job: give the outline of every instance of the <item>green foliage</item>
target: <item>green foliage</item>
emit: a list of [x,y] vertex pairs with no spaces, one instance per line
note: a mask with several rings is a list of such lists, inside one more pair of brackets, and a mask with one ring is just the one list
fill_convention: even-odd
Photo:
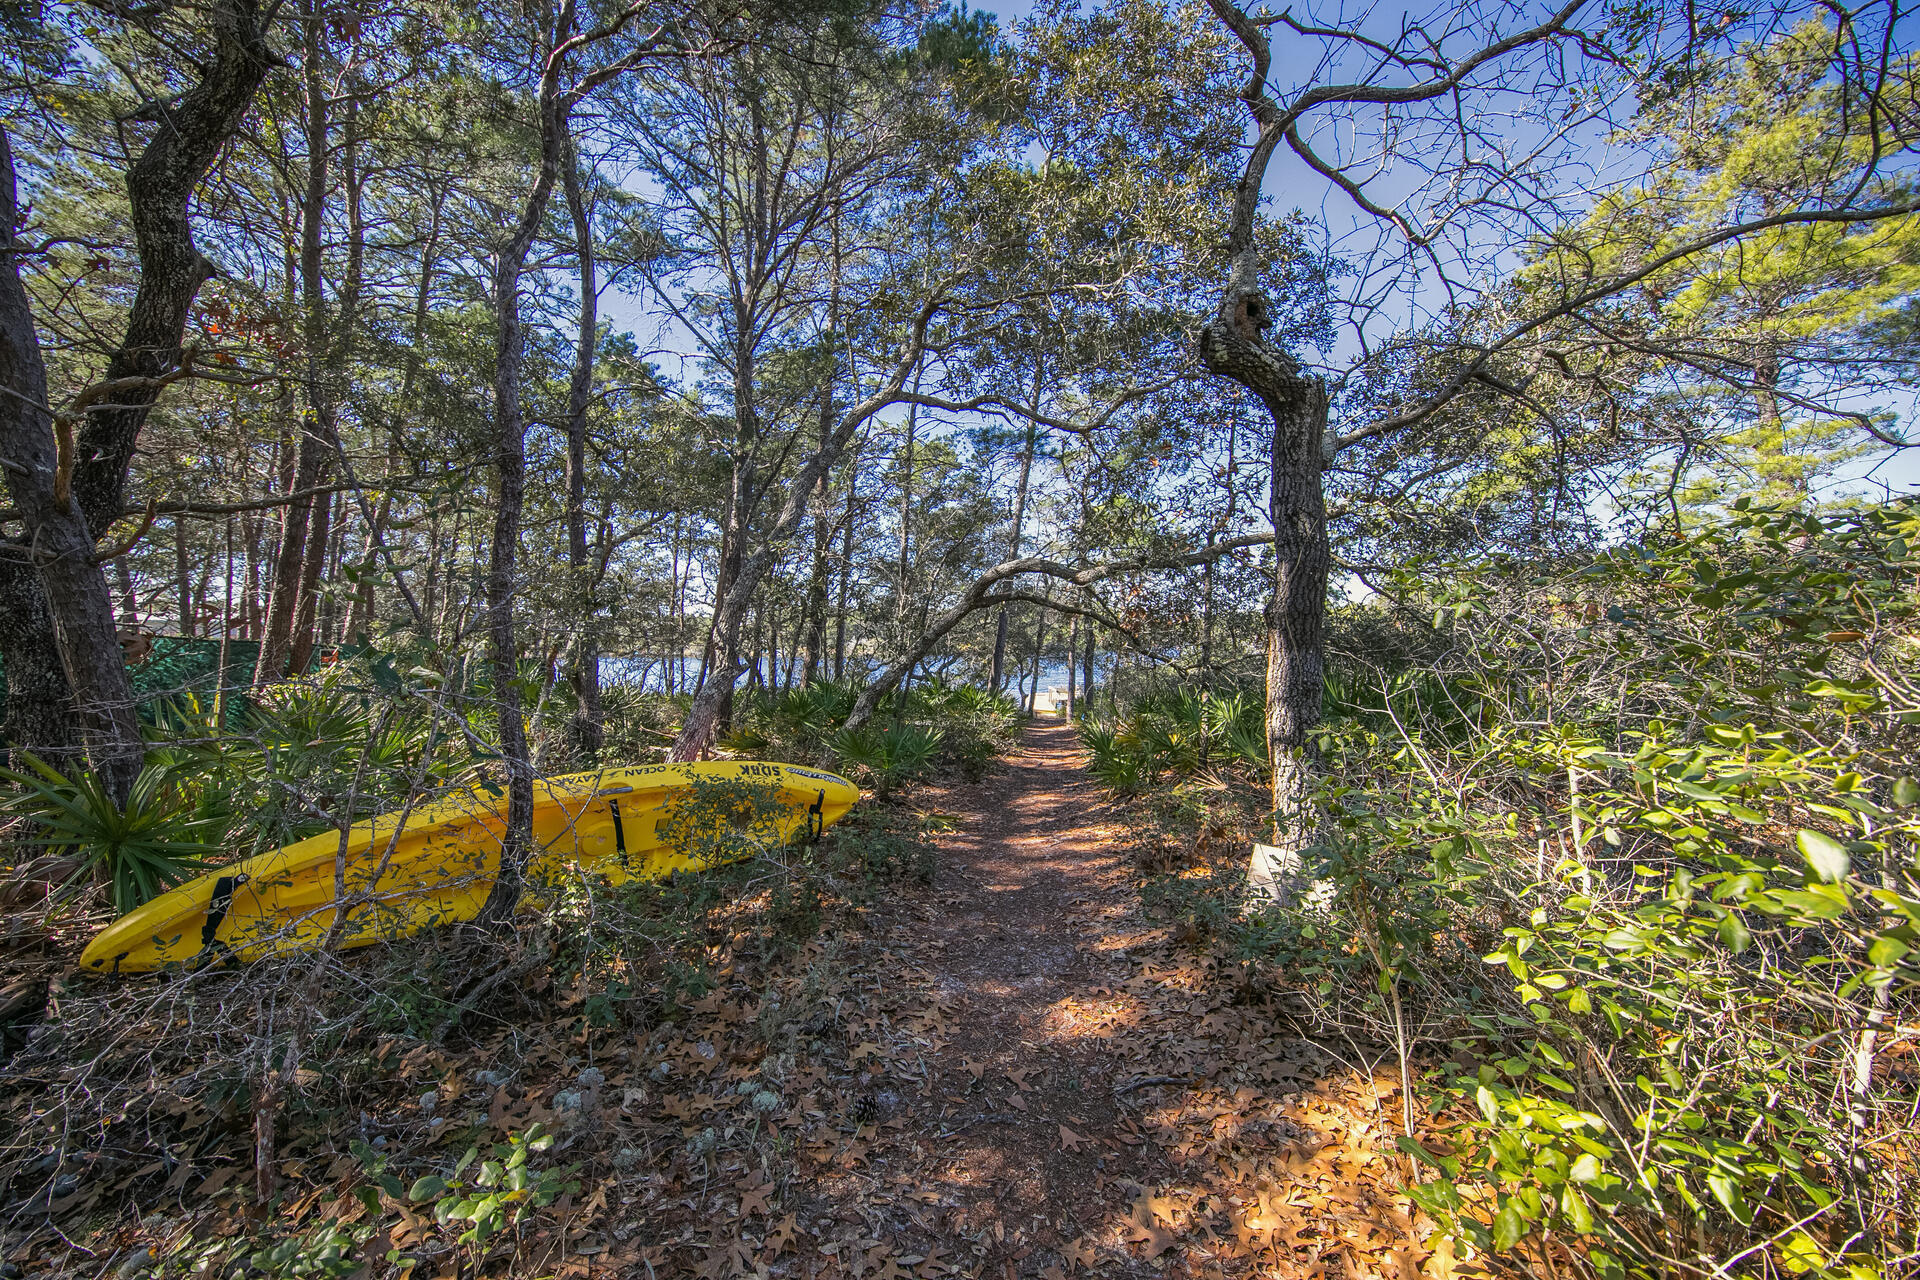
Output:
[[664,761],[679,731],[691,702],[691,695],[647,693],[631,685],[614,685],[603,690],[601,695],[605,743],[603,754],[607,759],[636,763]]
[[935,678],[881,700],[875,721],[850,735],[843,728],[861,689],[852,682],[817,682],[740,699],[734,730],[719,741],[732,754],[812,763],[850,770],[884,797],[891,797],[899,788],[926,776],[936,765],[952,767],[970,782],[982,778],[994,758],[1009,748],[1018,736],[1021,719],[1013,702],[973,685],[951,684]]
[[937,849],[932,837],[941,825],[938,819],[901,806],[869,805],[856,808],[830,830],[822,845],[822,858],[838,874],[854,879],[853,891],[863,894],[884,883],[895,881],[920,884],[931,884],[937,864]]
[[1113,723],[1083,722],[1078,733],[1089,758],[1088,769],[1116,796],[1133,796],[1163,777],[1186,779],[1213,772],[1245,778],[1257,777],[1266,765],[1264,710],[1260,701],[1241,692],[1205,693],[1178,687],[1149,692]]
[[25,752],[18,753],[31,772],[0,769],[0,778],[18,788],[14,796],[0,804],[0,813],[28,818],[32,829],[25,843],[76,856],[78,862],[67,884],[89,878],[106,886],[115,911],[125,913],[200,872],[222,846],[206,838],[219,834],[217,825],[195,814],[193,800],[164,765],[149,765],[138,774],[124,806],[116,802],[99,777],[86,769],[66,776]]
[[405,1271],[425,1260],[416,1251],[443,1259],[464,1257],[477,1264],[488,1253],[491,1241],[523,1223],[530,1214],[579,1189],[575,1166],[552,1168],[534,1162],[533,1157],[552,1148],[555,1139],[537,1123],[522,1133],[509,1134],[507,1142],[471,1146],[449,1167],[415,1177],[410,1184],[394,1170],[392,1157],[355,1138],[349,1145],[367,1180],[356,1191],[374,1221],[347,1225],[331,1218],[310,1231],[268,1244],[248,1256],[252,1272],[279,1280],[350,1276],[365,1268],[360,1250],[403,1205],[410,1214],[432,1218],[439,1248],[410,1251],[387,1249],[384,1261]]
[[857,729],[839,731],[829,744],[841,764],[852,768],[868,782],[879,800],[888,800],[899,787],[923,777],[940,749],[943,735],[938,731],[917,724],[900,724],[885,728],[870,723]]
[[1010,698],[975,685],[952,684],[937,678],[922,682],[909,693],[904,711],[896,707],[896,713],[930,721],[941,737],[941,758],[956,767],[968,782],[980,782],[994,759],[1011,748],[1017,740],[1023,720],[1018,705]]
[[1338,886],[1332,909],[1279,912],[1274,932],[1297,977],[1332,1004],[1346,999],[1395,1019],[1404,995],[1416,1034],[1449,1046],[1454,1065],[1429,1079],[1429,1105],[1463,1117],[1444,1151],[1406,1145],[1432,1172],[1413,1193],[1426,1209],[1478,1248],[1537,1260],[1555,1239],[1581,1239],[1601,1275],[1667,1276],[1669,1257],[1764,1257],[1788,1274],[1872,1275],[1881,1244],[1911,1226],[1895,1179],[1913,1153],[1904,1108],[1873,1064],[1882,1028],[1911,1021],[1920,937],[1920,787],[1909,776],[1920,705],[1901,669],[1914,658],[1920,507],[1904,502],[1832,519],[1741,504],[1687,541],[1627,547],[1552,574],[1512,564],[1426,566],[1395,584],[1446,640],[1443,690],[1396,682],[1384,669],[1352,681],[1354,713],[1328,724],[1323,835],[1314,872]]
[[186,693],[157,708],[150,756],[190,788],[198,814],[224,827],[227,841],[245,854],[275,848],[349,821],[397,808],[410,794],[449,783],[484,757],[486,737],[436,706],[430,690],[394,681],[383,690],[376,670],[341,662],[316,675],[286,682],[263,691],[233,729],[216,724],[211,706]]
[[274,1242],[253,1252],[246,1261],[252,1273],[270,1280],[303,1280],[352,1276],[364,1268],[358,1252],[376,1230],[372,1224],[342,1224],[336,1219],[328,1219],[309,1231]]
[[689,785],[673,792],[664,804],[655,828],[663,844],[677,854],[691,859],[704,869],[764,854],[786,840],[781,825],[792,816],[794,806],[777,785],[748,778],[693,777]]
[[[351,1149],[379,1188],[395,1201],[403,1200],[429,1213],[441,1230],[482,1257],[491,1238],[522,1222],[532,1212],[580,1189],[572,1175],[578,1167],[544,1168],[532,1164],[531,1156],[551,1149],[555,1139],[537,1123],[522,1133],[510,1134],[506,1143],[490,1144],[484,1153],[478,1145],[469,1147],[447,1172],[423,1174],[402,1191],[403,1182],[387,1170],[387,1159],[356,1140]],[[389,1261],[398,1262],[402,1259],[390,1253]]]

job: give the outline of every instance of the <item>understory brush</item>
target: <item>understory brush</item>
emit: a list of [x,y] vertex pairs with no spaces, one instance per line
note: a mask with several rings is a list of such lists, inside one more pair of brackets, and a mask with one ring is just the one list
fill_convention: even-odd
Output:
[[[594,1054],[697,1018],[720,988],[765,987],[760,1054],[837,1044],[839,995],[829,993],[831,937],[859,929],[857,909],[877,895],[932,879],[936,823],[895,793],[888,803],[865,802],[817,841],[782,791],[751,780],[706,780],[677,793],[657,819],[657,834],[689,867],[662,879],[618,881],[571,865],[533,881],[512,930],[456,926],[366,947],[109,981],[62,971],[103,913],[102,893],[67,885],[76,878],[115,888],[117,910],[199,867],[464,785],[492,765],[482,717],[436,682],[380,691],[338,670],[266,693],[244,729],[219,734],[186,702],[157,731],[164,790],[121,813],[127,833],[80,825],[74,779],[34,774],[15,785],[8,833],[15,861],[67,856],[65,869],[41,870],[45,894],[14,917],[13,955],[51,980],[44,1013],[9,1034],[10,1060],[0,1064],[0,1255],[26,1271],[59,1270],[68,1238],[101,1249],[120,1239],[176,1240],[124,1276],[188,1274],[317,1275],[536,1273],[561,1238],[545,1208],[562,1195],[579,1160],[604,1174],[626,1155],[593,1122],[619,1100]],[[540,1122],[558,1142],[550,1158],[537,1150]]]
[[[1903,502],[1837,516],[1744,507],[1686,539],[1649,542],[1566,563],[1425,564],[1391,581],[1383,599],[1336,616],[1337,666],[1318,743],[1320,831],[1305,873],[1331,890],[1312,906],[1248,910],[1228,866],[1148,886],[1148,899],[1216,944],[1256,958],[1329,1028],[1365,1036],[1399,1054],[1411,1085],[1399,1143],[1416,1170],[1411,1194],[1481,1266],[1547,1277],[1895,1276],[1913,1273],[1920,1246],[1916,979],[1920,979],[1920,782],[1915,782],[1920,509]],[[1150,774],[1176,773],[1167,747],[1135,752]]]
[[1088,755],[1090,772],[1118,797],[1133,796],[1163,780],[1182,780],[1204,775],[1220,780],[1223,786],[1255,779],[1266,763],[1264,708],[1258,698],[1243,691],[1199,692],[1177,686],[1150,691],[1120,716],[1107,721],[1085,720],[1078,733]]
[[952,770],[968,782],[980,782],[992,761],[1017,740],[1022,718],[1013,700],[970,685],[954,685],[935,678],[883,697],[872,720],[855,731],[844,728],[860,690],[850,683],[821,682],[740,698],[735,727],[720,743],[732,755],[767,757],[849,771],[883,798],[938,769]]

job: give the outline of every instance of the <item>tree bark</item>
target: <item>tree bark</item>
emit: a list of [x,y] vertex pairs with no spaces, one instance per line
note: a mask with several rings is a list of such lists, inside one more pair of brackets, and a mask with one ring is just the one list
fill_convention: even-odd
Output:
[[[72,491],[59,435],[71,430],[70,424],[58,424],[48,405],[48,385],[30,301],[20,277],[15,232],[20,223],[15,171],[8,134],[0,126],[0,233],[7,237],[0,245],[0,387],[10,394],[0,395],[0,471],[4,471],[9,495],[27,530],[22,544],[0,549],[10,560],[23,556],[37,573],[38,582],[15,570],[5,595],[21,612],[9,615],[4,630],[17,631],[23,622],[49,622],[65,680],[95,770],[116,800],[124,803],[142,762],[143,750],[131,685],[116,631],[111,591],[95,555],[95,536]],[[43,650],[26,644],[8,646],[10,699],[10,736],[20,746],[31,746],[42,735],[52,681]],[[35,665],[22,668],[17,679],[11,664],[17,651]],[[50,735],[57,756],[69,740],[62,734]],[[62,697],[57,710],[65,714],[69,699]]]
[[845,679],[851,582],[856,528],[857,494],[859,473],[857,466],[850,466],[847,473],[847,494],[842,531],[842,543],[836,595],[833,679],[837,681]]
[[195,631],[195,605],[191,574],[191,565],[186,533],[187,522],[184,516],[176,516],[173,521],[176,589],[178,600],[178,629],[181,637],[192,637]]
[[309,669],[315,647],[320,585],[325,575],[324,570],[335,543],[334,512],[337,494],[316,494],[305,557],[298,586],[297,605],[288,648],[287,674],[297,677]]
[[[0,630],[0,662],[4,662],[6,681],[6,721],[0,729],[10,750],[26,750],[64,773],[83,762],[83,742],[73,715],[71,691],[40,573],[24,557],[16,543],[0,544],[0,616],[8,620]],[[13,410],[11,406],[0,405],[0,420]],[[11,338],[0,337],[0,342],[13,346]]]
[[1324,681],[1324,634],[1330,557],[1321,469],[1329,403],[1325,386],[1262,336],[1268,303],[1255,282],[1237,272],[1216,316],[1200,331],[1200,355],[1209,371],[1244,386],[1260,398],[1272,418],[1270,506],[1275,535],[1273,593],[1266,610],[1268,641],[1266,725],[1271,765],[1276,844],[1285,849],[1311,843],[1317,830],[1307,805],[1311,763],[1308,733],[1320,720]]
[[905,422],[902,458],[902,473],[899,509],[899,532],[896,555],[894,614],[896,644],[905,648],[908,606],[915,451],[917,424],[917,406],[910,405]]
[[568,727],[568,736],[578,764],[596,764],[604,741],[596,628],[595,573],[586,538],[585,501],[586,442],[598,336],[596,262],[590,209],[581,188],[577,155],[568,155],[563,171],[565,196],[573,226],[577,261],[579,301],[574,362],[570,381],[567,426],[568,457],[566,511],[570,576],[575,607],[581,610],[580,630],[567,677],[575,698],[575,711]]
[[[301,492],[321,485],[335,427],[331,374],[331,338],[325,291],[323,245],[332,146],[327,87],[324,78],[327,14],[321,0],[310,0],[302,11],[304,109],[307,158],[306,183],[300,206],[299,277],[303,315],[304,377],[307,412],[301,421],[291,492]],[[300,671],[293,653],[300,617],[312,618],[309,594],[317,586],[319,559],[325,552],[332,495],[315,495],[287,509],[274,565],[266,629],[253,679],[256,689]]]
[[1094,684],[1096,645],[1095,626],[1092,620],[1087,619],[1084,646],[1084,660],[1082,686],[1082,697],[1087,709],[1085,714],[1091,715]]
[[1038,710],[1038,695],[1044,659],[1044,648],[1046,640],[1048,615],[1046,608],[1039,609],[1036,627],[1036,638],[1032,666],[1032,685],[1028,698],[1028,715],[1036,714]]
[[1066,718],[1070,722],[1075,718],[1077,711],[1077,691],[1076,670],[1080,631],[1083,622],[1079,615],[1075,613],[1070,624],[1070,632],[1065,655],[1065,662],[1067,681],[1067,695]]
[[[164,106],[137,113],[135,118],[161,123],[127,175],[131,217],[141,274],[121,344],[109,361],[104,380],[115,387],[110,403],[89,410],[69,459],[72,489],[88,529],[88,549],[125,510],[126,476],[138,435],[164,384],[180,373],[183,362],[182,334],[193,299],[213,268],[194,246],[188,214],[189,197],[243,117],[274,58],[265,42],[268,17],[258,0],[213,0],[209,19],[215,45],[192,88]],[[36,735],[59,718],[72,719],[74,687],[61,688],[45,658],[61,647],[54,613],[26,606],[9,615],[9,630],[39,626],[37,633],[8,638],[9,722]],[[103,772],[119,800],[132,780],[125,761],[139,757],[138,731],[133,738],[101,746],[115,763]],[[135,725],[109,706],[90,714],[106,714],[119,731]],[[106,673],[88,677],[88,685],[118,686],[122,677]],[[63,654],[57,669],[70,675],[77,655]],[[8,593],[19,603],[27,598],[17,583]],[[116,642],[111,660],[121,662]],[[11,221],[0,232],[12,235]]]

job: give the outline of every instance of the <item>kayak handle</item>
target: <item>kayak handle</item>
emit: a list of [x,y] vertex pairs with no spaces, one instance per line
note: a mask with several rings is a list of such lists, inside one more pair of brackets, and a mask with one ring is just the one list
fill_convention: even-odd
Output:
[[229,876],[221,876],[215,882],[202,930],[201,951],[195,958],[196,966],[206,963],[215,951],[225,947],[217,939],[217,932],[230,908],[234,891],[252,878],[244,872]]
[[814,804],[807,810],[807,829],[810,843],[817,843],[824,831],[824,790],[819,790]]

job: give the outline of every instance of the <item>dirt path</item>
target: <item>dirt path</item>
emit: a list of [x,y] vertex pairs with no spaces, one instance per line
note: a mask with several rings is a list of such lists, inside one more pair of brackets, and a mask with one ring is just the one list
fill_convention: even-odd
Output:
[[[867,906],[835,911],[821,935],[787,946],[765,934],[768,895],[740,900],[742,929],[714,928],[699,999],[637,1026],[591,1016],[583,993],[527,982],[550,1019],[503,1018],[489,1035],[444,1046],[385,1034],[372,1046],[358,1111],[283,1136],[281,1231],[378,1222],[362,1247],[378,1272],[391,1248],[423,1264],[414,1275],[752,1280],[1065,1280],[1067,1276],[1447,1280],[1451,1254],[1426,1249],[1432,1230],[1401,1194],[1396,1071],[1358,1044],[1311,1043],[1290,1027],[1277,996],[1143,916],[1126,842],[1129,813],[1105,801],[1084,771],[1068,729],[1039,724],[985,782],[919,789],[910,803],[943,816],[939,870],[931,889],[884,881]],[[494,1248],[486,1267],[461,1269],[449,1232],[398,1202],[368,1206],[360,1141],[398,1153],[410,1178],[466,1145],[502,1141],[538,1122],[560,1139],[546,1159],[568,1170],[576,1188]],[[146,1250],[165,1258],[189,1240],[244,1243],[259,1226],[244,1194],[251,1150],[227,1142],[180,1161],[152,1212],[99,1219],[85,1249],[53,1227],[0,1245],[0,1274],[103,1274],[98,1259]],[[184,1097],[167,1109],[211,1130],[213,1112]],[[70,1193],[90,1206],[108,1183]]]
[[1417,1275],[1425,1258],[1391,1151],[1394,1086],[1385,1067],[1348,1063],[1278,1029],[1278,1010],[1237,986],[1219,964],[1172,947],[1163,929],[1143,919],[1123,844],[1125,819],[1079,767],[1078,744],[1066,726],[1040,724],[1028,730],[1021,753],[982,784],[924,791],[915,798],[952,818],[932,900],[875,920],[883,985],[918,994],[876,1034],[855,1086],[872,1089],[870,1144],[848,1165],[844,1148],[829,1156],[804,1195],[822,1262],[803,1261],[797,1274],[1033,1276]]

